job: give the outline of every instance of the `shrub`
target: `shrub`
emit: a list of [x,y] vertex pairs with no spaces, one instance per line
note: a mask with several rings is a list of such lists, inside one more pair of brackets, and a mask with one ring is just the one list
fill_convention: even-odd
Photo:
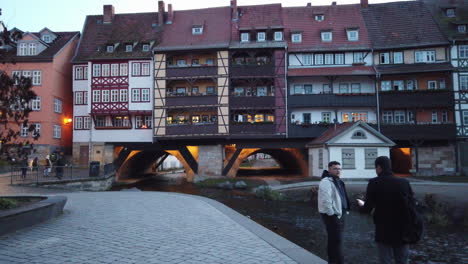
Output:
[[256,189],[255,193],[257,197],[267,200],[272,200],[276,201],[280,200],[284,200],[285,198],[283,194],[277,191],[272,190],[269,186],[263,185],[261,186],[260,186]]
[[17,206],[17,202],[15,200],[6,198],[0,198],[0,210],[4,210],[13,208]]
[[427,207],[428,207],[429,211],[426,215],[426,219],[429,224],[432,224],[440,226],[447,226],[450,224],[449,213],[447,205],[443,203],[436,201],[435,195],[431,193],[427,193],[424,198],[424,202]]

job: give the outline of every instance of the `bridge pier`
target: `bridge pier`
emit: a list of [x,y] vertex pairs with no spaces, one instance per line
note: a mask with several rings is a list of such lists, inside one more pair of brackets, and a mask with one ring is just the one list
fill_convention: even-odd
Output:
[[195,181],[210,177],[222,177],[223,166],[224,162],[224,145],[200,145],[198,148],[198,173],[197,177]]

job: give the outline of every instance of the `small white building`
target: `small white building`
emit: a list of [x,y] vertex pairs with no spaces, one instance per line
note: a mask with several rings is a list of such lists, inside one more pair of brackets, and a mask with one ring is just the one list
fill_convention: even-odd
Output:
[[338,124],[325,131],[323,134],[307,144],[309,156],[309,176],[321,176],[330,161],[337,161],[341,163],[342,169],[341,178],[371,178],[376,176],[374,164],[375,159],[379,156],[390,156],[390,147],[395,146],[394,142],[362,121]]

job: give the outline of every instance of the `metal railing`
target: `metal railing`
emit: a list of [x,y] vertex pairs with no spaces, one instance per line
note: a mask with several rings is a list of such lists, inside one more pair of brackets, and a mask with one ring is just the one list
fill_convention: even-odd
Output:
[[51,167],[39,166],[35,168],[28,167],[14,166],[11,167],[11,184],[31,183],[50,182],[56,182],[73,180],[82,179],[88,179],[98,177],[107,174],[113,170],[113,168],[110,168],[112,164],[107,164],[107,165],[96,167],[90,169],[90,166],[77,166],[73,165],[67,166],[53,166]]

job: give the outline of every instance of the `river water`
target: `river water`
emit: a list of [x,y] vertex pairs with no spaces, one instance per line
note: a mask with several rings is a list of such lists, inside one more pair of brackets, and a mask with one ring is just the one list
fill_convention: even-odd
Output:
[[[303,202],[271,201],[262,200],[247,192],[234,190],[230,191],[207,188],[199,188],[193,184],[187,183],[176,185],[168,184],[154,179],[143,181],[133,185],[114,187],[113,191],[125,188],[137,188],[143,191],[156,191],[177,192],[204,196],[218,201],[222,203],[291,241],[326,260],[326,235],[316,204]],[[411,247],[411,264],[417,264],[428,263],[432,264],[445,263],[455,264],[462,263],[468,263],[468,231],[460,227],[437,228],[429,225],[426,229],[425,236],[421,242]],[[346,216],[346,223],[344,237],[345,256],[348,263],[377,263],[376,248],[373,241],[374,233],[374,228],[371,217],[352,212]]]

